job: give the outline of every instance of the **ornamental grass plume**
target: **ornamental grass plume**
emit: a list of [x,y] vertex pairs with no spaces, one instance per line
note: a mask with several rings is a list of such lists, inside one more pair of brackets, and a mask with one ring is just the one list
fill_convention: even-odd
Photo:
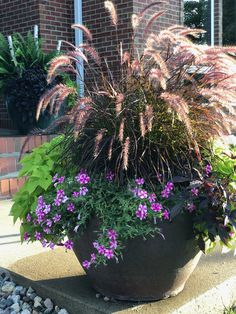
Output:
[[[120,59],[119,64],[120,75],[112,74],[112,69],[104,70],[104,59],[99,57],[92,43],[92,35],[88,29],[80,25],[72,25],[84,31],[88,41],[79,48],[75,47],[75,51],[85,54],[84,59],[87,67],[92,74],[89,86],[85,85],[86,91],[86,98],[79,97],[74,107],[63,119],[55,122],[55,126],[66,125],[66,133],[63,157],[82,168],[92,172],[106,173],[108,169],[112,169],[117,179],[122,180],[135,177],[143,177],[150,181],[156,180],[157,175],[166,183],[168,179],[179,175],[189,177],[193,176],[196,163],[201,161],[202,151],[210,148],[210,141],[218,137],[229,134],[235,129],[236,115],[235,107],[236,91],[236,77],[235,72],[236,62],[232,55],[236,53],[236,47],[213,47],[197,45],[190,40],[189,36],[197,37],[203,31],[190,29],[179,25],[175,25],[155,33],[150,31],[150,27],[163,12],[157,12],[150,18],[144,31],[148,35],[142,52],[130,51],[124,51],[121,44],[115,46]],[[59,84],[50,92],[41,99],[38,109],[38,117],[40,112],[50,105],[52,111],[57,111],[63,100],[69,93],[75,91]],[[79,61],[73,53],[69,52],[52,61],[48,77],[49,83],[56,73],[64,71],[68,66],[75,66]],[[117,14],[112,1],[105,1],[105,7],[111,15],[112,25],[119,33],[119,26]],[[150,6],[133,17],[134,38],[139,27],[139,23],[143,18]],[[87,60],[86,54],[93,54],[97,66],[92,66]],[[152,6],[160,3],[154,2]],[[54,101],[49,102],[48,97]]]

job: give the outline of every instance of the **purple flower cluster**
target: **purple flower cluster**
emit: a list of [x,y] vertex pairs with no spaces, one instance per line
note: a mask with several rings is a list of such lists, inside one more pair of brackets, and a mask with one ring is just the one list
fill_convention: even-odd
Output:
[[[137,186],[132,190],[131,190],[134,196],[142,200],[144,200],[148,199],[149,202],[151,207],[151,210],[156,213],[158,212],[162,213],[162,217],[167,220],[168,218],[169,220],[169,213],[166,208],[164,211],[162,204],[156,201],[157,197],[155,193],[148,194],[148,192],[144,189],[139,187],[145,183],[145,182],[143,178],[136,178],[135,182]],[[148,208],[147,204],[140,203],[136,212],[136,217],[140,219],[140,220],[144,220],[147,218],[148,214]],[[171,192],[174,188],[174,184],[172,182],[168,182],[161,193],[162,198],[169,198]]]
[[52,179],[53,184],[54,182],[54,186],[55,188],[58,184],[62,184],[64,182],[65,178],[65,176],[59,177],[58,179],[58,174],[56,174]]
[[155,212],[160,212],[163,208],[162,204],[158,203],[152,203],[151,205],[151,209]]
[[192,188],[191,191],[192,196],[193,196],[197,197],[199,194],[199,190],[196,188]]
[[141,220],[142,220],[146,219],[147,215],[147,206],[144,204],[140,204],[136,212],[136,216]]
[[137,178],[135,181],[136,184],[139,185],[143,185],[145,182],[146,181],[142,178]]
[[[93,247],[97,250],[98,254],[103,256],[108,260],[109,260],[115,257],[114,251],[115,251],[118,245],[117,238],[118,236],[116,231],[112,229],[109,229],[107,233],[107,238],[109,242],[109,247],[105,247],[105,246],[100,244],[97,241],[93,242]],[[96,255],[94,252],[92,255],[91,253],[91,257],[90,261],[86,260],[82,263],[82,264],[85,269],[89,269],[91,265],[92,264],[96,262]]]
[[59,214],[57,214],[52,218],[54,223],[56,223],[60,221],[61,219],[61,215]]
[[81,196],[85,196],[88,192],[88,188],[86,187],[80,187],[79,195]]
[[109,171],[106,175],[106,177],[107,181],[112,182],[114,178],[115,175],[114,174],[112,171]]
[[72,212],[72,214],[75,210],[75,205],[73,203],[69,203],[67,207],[67,211]]
[[187,210],[191,213],[196,209],[196,205],[193,203],[188,203],[187,206]]
[[90,182],[90,178],[87,173],[83,170],[80,171],[80,172],[75,178],[78,183],[85,185],[89,183]]
[[67,203],[65,202],[69,199],[68,198],[65,194],[64,190],[63,189],[59,189],[58,191],[57,189],[57,195],[54,201],[54,205],[56,206],[60,206],[63,203]]
[[68,240],[64,243],[64,247],[68,250],[72,250],[74,245],[73,241],[69,240]]
[[155,202],[156,198],[156,195],[153,193],[149,195],[148,199],[150,203],[151,203]]
[[168,182],[161,193],[161,196],[164,198],[168,199],[172,190],[174,189],[174,184],[172,182]]

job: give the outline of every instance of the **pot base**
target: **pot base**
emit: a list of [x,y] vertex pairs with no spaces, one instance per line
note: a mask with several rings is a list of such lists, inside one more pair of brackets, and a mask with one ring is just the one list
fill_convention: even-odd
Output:
[[99,287],[95,285],[93,285],[93,288],[99,293],[104,296],[115,299],[116,300],[122,301],[139,302],[146,302],[157,301],[167,299],[171,297],[175,297],[176,296],[184,290],[185,284],[183,284],[183,285],[179,287],[174,291],[160,295],[151,296],[143,297],[145,296],[136,297],[124,295],[111,294],[109,291],[105,291]]

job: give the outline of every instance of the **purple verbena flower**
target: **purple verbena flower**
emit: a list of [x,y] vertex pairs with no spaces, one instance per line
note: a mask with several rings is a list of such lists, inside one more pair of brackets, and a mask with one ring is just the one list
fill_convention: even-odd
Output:
[[117,232],[115,230],[111,229],[109,231],[108,229],[108,234],[107,234],[109,239],[112,240],[116,240],[117,236]]
[[89,269],[90,267],[90,262],[87,260],[85,260],[82,264],[82,265],[85,269]]
[[29,234],[26,232],[25,232],[23,237],[24,241],[27,241],[29,238]]
[[107,181],[112,182],[114,177],[114,173],[111,171],[109,171],[106,175],[106,177]]
[[169,212],[166,210],[165,209],[163,213],[163,217],[165,220],[169,220]]
[[155,202],[156,198],[156,196],[153,192],[152,194],[150,194],[148,198],[150,203],[151,203]]
[[61,219],[61,215],[59,214],[57,214],[52,218],[54,223],[59,222]]
[[197,197],[199,193],[199,190],[196,188],[192,188],[191,191],[192,195]]
[[65,195],[62,199],[62,203],[66,203],[69,198],[66,196]]
[[38,207],[36,210],[37,220],[39,224],[44,221],[45,215],[44,211],[42,209],[38,209]]
[[99,254],[104,255],[105,253],[105,247],[103,245],[99,245],[97,249]]
[[49,204],[47,205],[45,205],[44,209],[44,213],[47,214],[51,211],[51,205]]
[[47,241],[45,239],[41,242],[43,247],[45,248],[47,245]]
[[94,253],[91,254],[91,258],[90,262],[92,263],[96,261],[96,254]]
[[151,204],[151,208],[154,212],[158,212],[161,211],[163,207],[162,204],[158,203],[153,203]]
[[139,189],[137,193],[137,196],[141,199],[146,199],[148,196],[148,192],[146,190],[140,189]]
[[116,240],[111,240],[109,243],[110,249],[116,250],[115,249],[117,248],[117,244],[118,245]]
[[38,204],[41,204],[41,206],[44,202],[43,196],[41,194],[38,198]]
[[212,171],[212,167],[209,163],[207,166],[206,164],[205,171],[205,172],[208,177],[211,173]]
[[170,190],[165,188],[161,193],[161,195],[162,197],[167,199],[168,197],[169,199],[170,194]]
[[50,228],[52,225],[52,220],[51,219],[47,219],[46,221],[46,225]]
[[59,189],[58,191],[57,189],[57,197],[59,198],[63,198],[65,195],[65,193],[63,189]]
[[114,257],[114,254],[112,249],[105,249],[104,255],[106,258],[110,260],[111,259]]
[[48,245],[49,248],[53,250],[55,247],[55,245],[51,240]]
[[31,216],[29,212],[26,217],[26,221],[29,222],[31,222]]
[[93,247],[97,249],[99,248],[99,243],[95,241],[93,243]]
[[44,227],[43,230],[46,234],[50,234],[51,233],[51,229],[48,227]]
[[80,196],[84,196],[88,193],[88,189],[85,187],[80,187],[80,193],[79,191],[80,195]]
[[67,240],[64,244],[65,248],[69,250],[71,250],[72,249],[74,244],[73,241],[69,240]]
[[141,220],[142,220],[146,219],[147,215],[147,206],[144,204],[140,204],[136,212],[136,216]]
[[58,183],[61,184],[64,182],[65,178],[65,176],[61,176],[63,177],[58,178]]
[[58,197],[57,196],[54,200],[54,205],[56,206],[60,206],[62,201],[62,199]]
[[196,209],[196,205],[193,203],[188,203],[187,206],[187,210],[191,213]]
[[78,198],[80,194],[80,192],[76,191],[75,190],[72,194],[72,195],[74,198]]
[[174,186],[173,182],[168,182],[165,187],[165,189],[169,189],[167,190],[172,191],[174,187]]
[[39,241],[39,239],[40,241],[42,237],[41,233],[36,231],[34,237],[35,235],[35,239]]
[[139,185],[143,185],[145,181],[144,180],[143,178],[137,178],[135,181],[136,184]]
[[52,179],[52,182],[55,183],[56,182],[58,178],[58,174],[55,174]]
[[69,203],[67,207],[67,211],[72,212],[74,212],[75,209],[75,205],[73,203]]
[[78,183],[83,184],[88,184],[90,182],[90,178],[87,174],[83,172],[83,173],[80,172],[75,178]]

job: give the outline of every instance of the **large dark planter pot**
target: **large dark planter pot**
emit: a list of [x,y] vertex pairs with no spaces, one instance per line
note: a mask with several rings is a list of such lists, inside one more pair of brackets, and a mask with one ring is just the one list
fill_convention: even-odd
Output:
[[[90,279],[93,286],[97,291],[106,296],[121,300],[138,301],[147,301],[163,299],[176,295],[182,291],[186,282],[196,266],[200,258],[201,254],[192,235],[192,224],[188,215],[179,215],[174,221],[163,223],[160,226],[165,236],[165,241],[161,235],[156,235],[154,239],[150,237],[145,241],[141,238],[137,238],[130,240],[125,244],[126,248],[123,253],[123,260],[120,259],[119,264],[114,260],[109,261],[107,266],[101,265],[97,267],[92,267],[86,272]],[[74,251],[81,264],[85,260],[90,258],[90,254],[95,251],[91,243],[97,238],[94,232],[97,228],[98,224],[96,219],[92,219],[83,235],[78,239],[71,234],[75,244]]]
[[42,112],[38,121],[36,121],[36,105],[35,103],[31,110],[30,108],[26,115],[19,110],[19,108],[16,108],[14,98],[13,100],[9,94],[5,98],[6,108],[7,106],[8,113],[15,127],[16,127],[20,134],[25,135],[29,134],[33,129],[38,129],[36,128],[44,129],[48,128],[51,123],[57,118],[61,116],[65,113],[65,105],[62,105],[60,110],[57,116],[54,116],[47,111],[46,110],[43,114]]

